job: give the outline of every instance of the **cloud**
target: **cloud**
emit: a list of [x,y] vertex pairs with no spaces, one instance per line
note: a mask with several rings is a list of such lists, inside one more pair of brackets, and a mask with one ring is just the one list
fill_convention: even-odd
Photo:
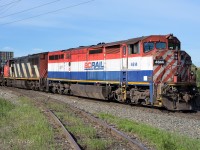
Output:
[[3,51],[14,51],[14,48],[10,47],[11,46],[7,46],[0,49]]

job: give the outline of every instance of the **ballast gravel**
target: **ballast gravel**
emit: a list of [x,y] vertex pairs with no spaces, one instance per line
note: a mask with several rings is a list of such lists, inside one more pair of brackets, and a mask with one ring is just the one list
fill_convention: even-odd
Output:
[[[87,112],[92,113],[108,113],[118,117],[125,118],[153,126],[173,133],[175,132],[181,135],[183,135],[196,139],[200,139],[200,121],[198,116],[198,118],[190,117],[184,117],[184,114],[180,115],[178,115],[171,113],[161,113],[163,112],[158,113],[158,112],[154,113],[154,109],[146,111],[146,108],[139,107],[126,105],[122,104],[112,103],[93,100],[90,100],[82,98],[68,96],[55,94],[44,93],[40,92],[40,94],[48,96],[50,98],[56,99],[62,101],[63,101],[71,105],[84,110]],[[0,88],[0,96],[6,99],[13,99],[17,100],[17,98],[11,91]],[[187,114],[187,116],[190,115],[191,114]],[[32,91],[36,92],[37,95],[37,91]]]
[[168,114],[160,112],[161,113],[154,113],[153,109],[152,112],[146,111],[145,112],[145,108],[138,107],[121,104],[110,103],[106,102],[105,103],[92,100],[85,100],[81,98],[73,97],[65,97],[58,95],[52,95],[49,97],[63,101],[76,107],[84,110],[91,113],[102,113],[100,112],[107,113],[112,114],[112,115],[120,117],[125,118],[153,126],[173,133],[174,132],[179,133],[177,134],[188,136],[195,139],[200,139],[200,120],[196,119],[192,119],[188,117],[184,118],[185,117],[180,117],[173,114]]

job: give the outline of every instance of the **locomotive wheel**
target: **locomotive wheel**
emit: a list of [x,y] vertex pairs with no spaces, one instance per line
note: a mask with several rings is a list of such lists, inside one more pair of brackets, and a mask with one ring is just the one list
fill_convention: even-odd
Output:
[[52,89],[52,93],[56,94],[57,92],[57,90],[54,86]]
[[37,91],[39,91],[39,87],[36,86],[35,89]]
[[126,104],[130,104],[131,102],[130,98],[129,100],[128,98],[125,102]]
[[41,86],[39,89],[41,91],[45,91],[45,88]]
[[62,95],[63,94],[63,90],[62,89],[58,89],[58,93]]
[[30,85],[31,90],[35,90],[35,87],[34,82],[31,82]]
[[33,84],[31,87],[31,90],[35,90],[35,86]]

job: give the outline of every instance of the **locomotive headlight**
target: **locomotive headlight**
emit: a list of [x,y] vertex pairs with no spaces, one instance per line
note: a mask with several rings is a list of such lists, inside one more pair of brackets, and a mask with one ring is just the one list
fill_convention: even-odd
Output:
[[175,51],[174,54],[174,60],[178,60],[178,51]]
[[196,91],[196,89],[197,88],[193,87],[193,91]]
[[193,70],[192,72],[191,70],[190,75],[193,76],[194,74]]

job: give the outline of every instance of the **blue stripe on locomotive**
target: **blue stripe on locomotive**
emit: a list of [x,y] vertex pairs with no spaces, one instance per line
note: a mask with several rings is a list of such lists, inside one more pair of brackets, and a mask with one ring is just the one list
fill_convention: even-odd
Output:
[[[56,78],[63,79],[80,80],[92,80],[115,81],[120,81],[120,72],[122,75],[122,71],[95,71],[97,72],[93,71],[95,72],[48,72],[48,78]],[[148,76],[148,77],[153,75],[153,71],[151,70],[144,70],[140,71],[127,71],[127,82],[144,82],[144,76]]]

